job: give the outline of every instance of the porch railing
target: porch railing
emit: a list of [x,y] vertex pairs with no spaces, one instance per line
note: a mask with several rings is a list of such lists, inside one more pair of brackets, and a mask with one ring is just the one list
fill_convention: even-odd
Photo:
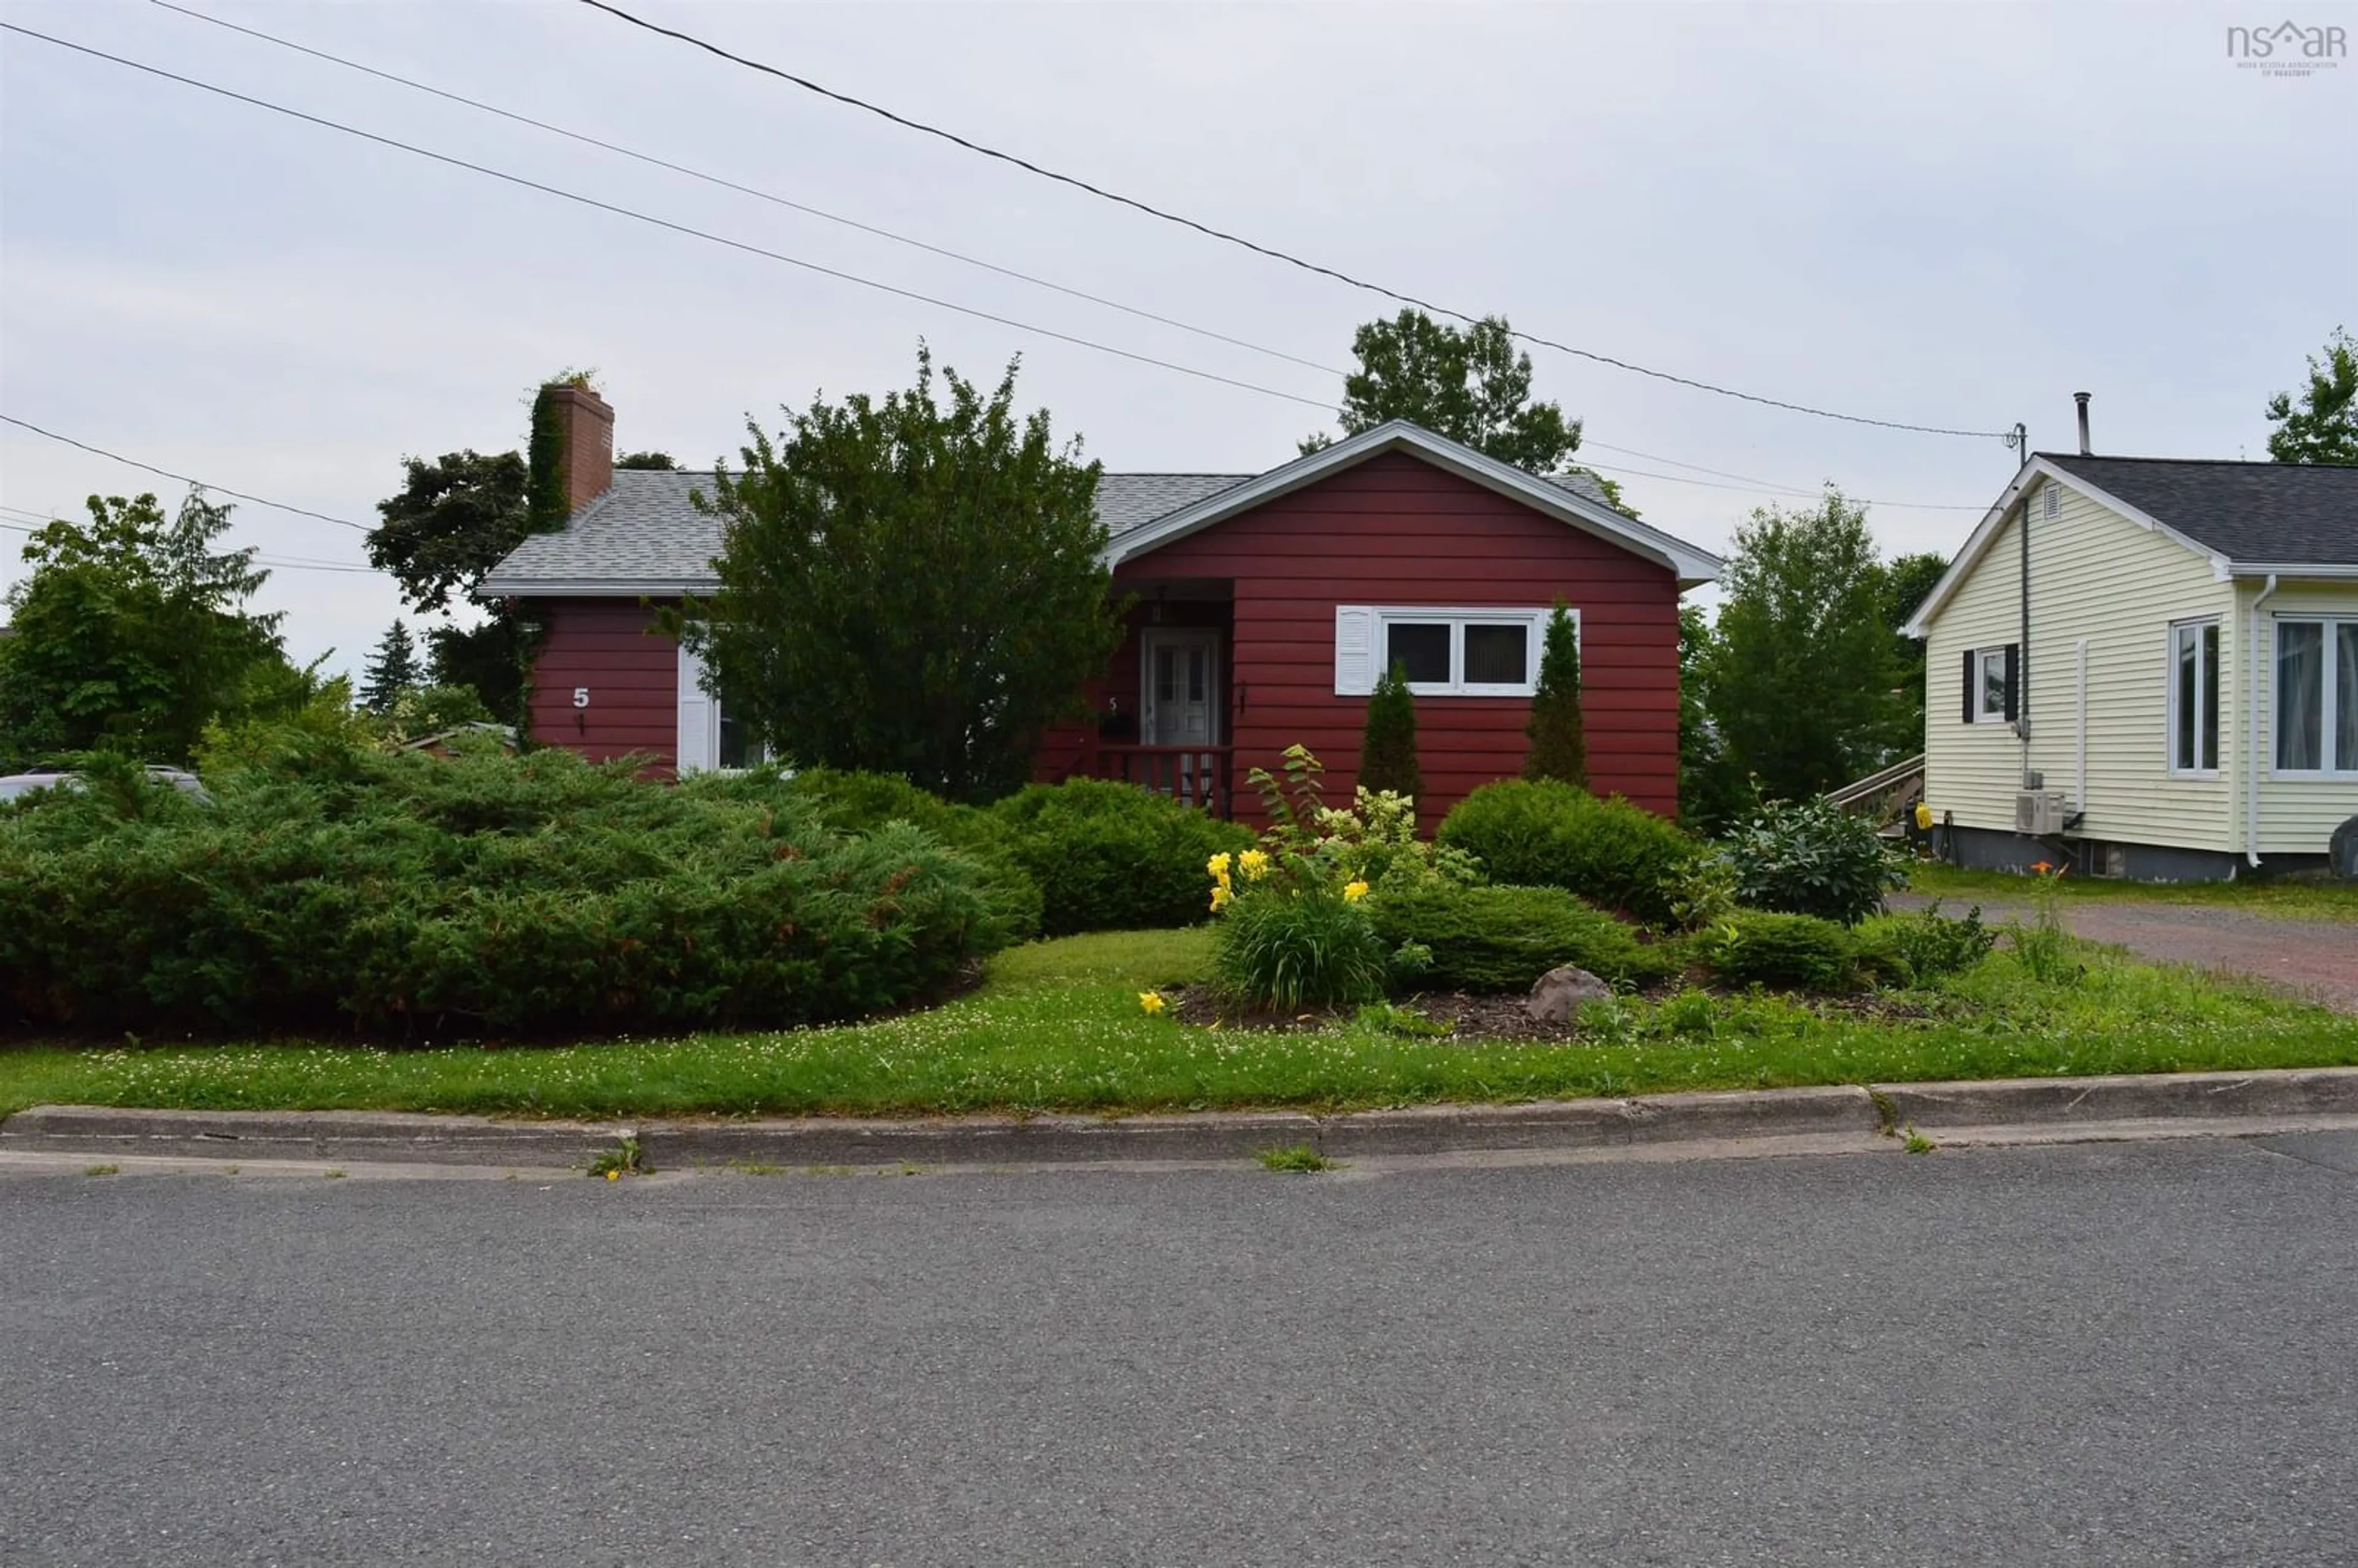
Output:
[[1233,815],[1230,774],[1232,746],[1119,744],[1100,742],[1097,747],[1096,776],[1130,783],[1204,809],[1223,819]]

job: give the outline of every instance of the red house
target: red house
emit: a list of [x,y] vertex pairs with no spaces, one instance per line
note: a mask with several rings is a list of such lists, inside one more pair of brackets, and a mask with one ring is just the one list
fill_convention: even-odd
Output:
[[[1301,741],[1327,763],[1334,797],[1348,799],[1368,691],[1386,665],[1402,665],[1416,697],[1428,824],[1481,784],[1520,772],[1544,619],[1561,599],[1579,624],[1592,786],[1670,816],[1677,810],[1679,596],[1716,575],[1718,558],[1614,511],[1583,477],[1533,477],[1414,426],[1395,421],[1260,474],[1104,474],[1098,495],[1116,592],[1135,597],[1128,639],[1089,696],[1095,719],[1054,731],[1041,743],[1036,776],[1126,778],[1238,816],[1257,816],[1243,775]],[[727,715],[701,687],[698,661],[650,628],[650,605],[712,588],[721,526],[688,499],[710,474],[612,470],[612,411],[593,392],[567,390],[573,514],[566,531],[528,538],[483,581],[480,592],[530,600],[546,633],[535,674],[532,734],[599,759],[638,753],[685,771],[737,765],[744,756]]]

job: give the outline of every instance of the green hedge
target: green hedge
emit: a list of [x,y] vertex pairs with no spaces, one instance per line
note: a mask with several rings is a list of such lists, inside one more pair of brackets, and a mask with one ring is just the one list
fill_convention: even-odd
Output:
[[1094,930],[1181,926],[1207,919],[1210,881],[1205,864],[1215,853],[1249,849],[1255,840],[1249,829],[1129,784],[1074,779],[1061,784],[1033,784],[991,806],[990,814],[1008,833],[1011,856],[1037,881],[1044,896],[1041,930],[1051,936]]
[[1494,883],[1557,887],[1602,906],[1624,911],[1651,925],[1668,925],[1673,917],[1667,881],[1697,849],[1693,841],[1675,825],[1617,796],[1602,799],[1558,780],[1509,780],[1481,786],[1448,814],[1436,835],[1437,842],[1474,854]]
[[893,821],[908,822],[977,862],[990,905],[1011,938],[1025,941],[1040,934],[1044,902],[1040,884],[1013,853],[1011,835],[988,809],[946,801],[897,776],[817,767],[800,771],[781,784],[773,774],[747,773],[724,785],[752,798],[766,799],[779,794],[806,808],[823,826],[846,833],[870,833]]
[[1642,986],[1667,978],[1681,967],[1672,953],[1640,941],[1629,926],[1555,887],[1433,885],[1413,892],[1381,894],[1368,901],[1379,938],[1388,951],[1412,941],[1430,949],[1433,964],[1421,979],[1425,985],[1476,992],[1527,989],[1540,976],[1563,964],[1574,964],[1608,981]]
[[580,1034],[719,1025],[785,1025],[856,1017],[937,993],[1006,937],[970,861],[908,825],[850,838],[725,779],[659,786],[558,752],[436,759],[338,751],[278,775],[254,769],[211,782],[217,805],[140,787],[55,794],[0,814],[0,1020],[21,1029],[181,1034],[340,1029],[380,1036]]

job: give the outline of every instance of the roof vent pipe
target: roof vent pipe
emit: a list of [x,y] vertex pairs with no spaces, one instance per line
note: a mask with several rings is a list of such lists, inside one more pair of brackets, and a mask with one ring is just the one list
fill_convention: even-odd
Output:
[[2073,395],[2077,407],[2077,414],[2079,442],[2079,455],[2085,457],[2092,455],[2089,421],[2089,406],[2092,395],[2087,392],[2078,392]]

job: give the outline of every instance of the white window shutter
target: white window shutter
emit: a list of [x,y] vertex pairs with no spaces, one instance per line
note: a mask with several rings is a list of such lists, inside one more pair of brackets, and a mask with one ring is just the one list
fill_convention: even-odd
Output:
[[1336,694],[1348,697],[1372,694],[1376,680],[1376,650],[1377,617],[1373,607],[1337,605],[1336,612]]
[[701,660],[684,645],[678,653],[676,747],[676,771],[681,774],[710,770],[717,765],[718,741],[714,701],[701,685],[705,670]]

